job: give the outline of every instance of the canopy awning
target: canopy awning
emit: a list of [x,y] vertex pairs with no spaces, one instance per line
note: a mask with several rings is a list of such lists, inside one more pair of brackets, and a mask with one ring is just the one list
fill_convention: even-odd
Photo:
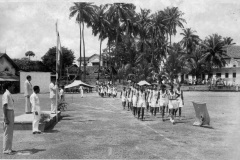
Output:
[[0,82],[11,81],[11,82],[15,81],[19,81],[19,79],[15,77],[0,77]]
[[141,81],[137,84],[141,86],[146,85],[151,85],[151,84],[144,80],[142,81]]
[[80,80],[75,80],[74,82],[64,87],[65,88],[69,88],[82,86],[92,88],[94,88],[94,86],[92,86],[83,82]]

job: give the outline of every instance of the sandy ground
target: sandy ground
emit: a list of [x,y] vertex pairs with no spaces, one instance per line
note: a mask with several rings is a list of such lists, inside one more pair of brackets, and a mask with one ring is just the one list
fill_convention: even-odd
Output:
[[[18,152],[14,155],[4,155],[0,152],[0,158],[5,159],[9,158],[28,159],[60,159],[141,159],[173,159],[194,160],[213,159],[217,160],[232,159],[239,159],[240,155],[240,108],[240,93],[230,92],[184,92],[185,100],[185,105],[183,109],[183,120],[179,121],[177,116],[177,122],[174,126],[168,121],[162,122],[159,113],[156,117],[152,117],[148,112],[145,117],[145,121],[140,121],[133,117],[132,113],[122,109],[120,98],[101,98],[95,93],[86,94],[81,99],[79,94],[66,95],[66,98],[70,105],[67,111],[62,112],[62,119],[51,129],[40,135],[33,135],[31,131],[14,131],[14,136],[13,149]],[[195,112],[193,107],[191,101],[197,101],[206,102],[211,120],[211,128],[196,127],[192,125],[195,120]],[[15,99],[16,109],[15,114],[20,116],[24,111],[24,100],[21,94],[12,95]],[[50,109],[50,102],[48,98],[49,94],[40,94],[40,103],[44,111]],[[0,143],[2,146],[2,133],[0,136]],[[2,116],[2,109],[0,113]]]

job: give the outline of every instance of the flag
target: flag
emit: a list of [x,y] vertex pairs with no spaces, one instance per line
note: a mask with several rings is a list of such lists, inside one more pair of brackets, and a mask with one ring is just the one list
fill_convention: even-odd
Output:
[[59,22],[56,22],[56,30],[57,38],[56,53],[56,73],[57,73],[59,77],[56,78],[61,78],[61,67],[62,69],[61,65],[62,66],[61,62],[62,56],[62,51],[61,47],[60,36],[58,31],[58,27],[57,23]]

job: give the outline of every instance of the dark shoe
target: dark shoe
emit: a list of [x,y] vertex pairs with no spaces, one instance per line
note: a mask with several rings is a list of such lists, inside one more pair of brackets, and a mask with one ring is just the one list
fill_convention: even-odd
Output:
[[38,131],[37,134],[41,134],[41,131]]
[[34,130],[33,134],[37,134],[36,130],[35,132]]

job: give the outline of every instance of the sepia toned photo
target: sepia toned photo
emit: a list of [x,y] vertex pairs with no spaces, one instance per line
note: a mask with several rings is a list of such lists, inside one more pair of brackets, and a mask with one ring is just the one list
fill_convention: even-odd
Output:
[[0,119],[1,125],[0,144],[2,148],[0,159],[149,159],[172,160],[238,160],[240,156],[240,111],[239,107],[240,101],[240,1],[234,0],[129,0],[87,0],[83,1],[45,0],[34,1],[30,0],[0,0],[0,96],[1,102]]

